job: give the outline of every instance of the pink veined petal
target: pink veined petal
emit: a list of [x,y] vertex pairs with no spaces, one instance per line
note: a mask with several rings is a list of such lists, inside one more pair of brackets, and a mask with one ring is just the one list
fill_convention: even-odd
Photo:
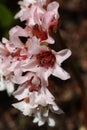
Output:
[[20,1],[17,3],[21,6],[25,7],[26,8],[31,4],[35,3],[37,1],[35,0],[22,0],[24,1]]
[[[54,99],[53,95],[49,92],[47,88],[44,88],[42,87],[40,92],[37,96],[35,101],[37,105],[38,104],[42,106],[47,106],[49,104],[53,104],[54,100]],[[46,99],[47,99],[47,100],[46,101]]]
[[7,39],[3,37],[2,40],[3,43],[7,43],[9,41]]
[[13,76],[12,81],[13,82],[17,84],[22,84],[28,80],[28,76]]
[[6,39],[7,38],[2,38],[2,43],[4,43],[6,47],[9,52],[13,52],[15,49],[15,47],[13,43],[10,43],[12,42]]
[[11,80],[13,80],[11,81],[17,84],[22,84],[31,79],[34,75],[35,74],[28,72],[30,73],[28,73],[25,75],[24,76],[20,75],[14,75]]
[[21,19],[22,21],[27,20],[27,25],[35,25],[34,16],[35,12],[37,8],[37,5],[33,5],[29,8],[28,8],[24,11],[22,17],[21,15]]
[[43,87],[48,86],[48,78],[51,74],[51,69],[49,68],[48,70],[42,67],[37,67],[36,72],[36,73],[38,76],[39,78],[40,76],[42,86],[45,86]]
[[66,80],[70,78],[70,77],[69,73],[68,73],[59,66],[58,65],[56,62],[52,75],[53,75],[63,80]]
[[18,67],[19,63],[19,61],[17,61],[12,63],[11,63],[9,67],[6,69],[10,72],[13,71]]
[[55,1],[50,3],[49,3],[47,7],[47,11],[52,11],[56,13],[54,14],[58,14],[59,3]]
[[44,46],[40,45],[40,41],[34,36],[33,38],[28,40],[29,47],[28,50],[28,54],[31,55],[35,55],[43,51],[48,51],[50,49],[48,47],[43,45]]
[[54,16],[55,16],[54,12],[50,11],[46,13],[45,13],[42,18],[42,26],[44,30],[48,30],[49,27]]
[[41,25],[42,23],[41,18],[44,13],[45,13],[45,11],[42,7],[41,9],[41,6],[37,6],[37,8],[34,14],[34,20],[36,24]]
[[47,0],[35,0],[39,2],[38,3],[42,6],[45,5]]
[[27,37],[28,36],[28,32],[26,30],[19,26],[16,26],[12,28],[9,32],[10,37],[15,35],[16,36],[23,36]]
[[33,60],[29,60],[29,63],[22,64],[21,67],[22,71],[24,72],[28,71],[35,72],[37,71],[37,60],[36,62],[34,58]]
[[26,9],[27,8],[22,8],[14,17],[15,19],[20,18],[20,19],[22,22],[21,17],[23,14],[23,13]]
[[14,74],[15,76],[19,76],[22,75],[22,71],[19,65],[18,67],[14,69]]
[[62,50],[56,53],[56,61],[59,65],[71,55],[71,51],[69,49],[66,49]]
[[[58,22],[59,15],[58,14],[58,10],[59,4],[56,2],[50,2],[52,3],[48,4],[47,9],[47,11],[43,14],[41,20],[42,18],[42,26],[43,30],[44,30],[48,31],[49,27],[53,25],[54,26],[56,26]],[[53,42],[55,41],[52,42],[51,40],[51,44],[55,43]],[[50,42],[49,41],[49,43],[50,43]]]
[[31,55],[35,54],[34,55],[39,53],[41,49],[40,44],[39,46],[40,42],[36,37],[32,37],[34,38],[28,40],[29,48],[28,49],[28,53]]
[[14,44],[14,47],[19,47],[20,48],[24,46],[20,39],[19,40],[19,36],[27,37],[28,36],[28,32],[24,29],[19,26],[16,26],[14,27],[9,31],[10,41],[11,42]]

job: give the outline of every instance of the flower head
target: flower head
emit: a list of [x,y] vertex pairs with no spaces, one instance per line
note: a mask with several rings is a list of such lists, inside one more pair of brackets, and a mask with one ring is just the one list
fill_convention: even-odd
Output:
[[[25,21],[25,27],[23,28],[19,26],[16,26],[9,30],[9,40],[5,38],[2,38],[2,42],[0,44],[0,91],[6,90],[9,95],[11,94],[20,102],[12,104],[13,106],[19,110],[26,116],[33,116],[34,118],[33,122],[38,124],[38,126],[40,126],[47,122],[49,126],[55,126],[55,122],[54,120],[50,115],[50,111],[55,113],[58,114],[62,113],[62,111],[57,105],[55,102],[55,98],[54,97],[49,91],[47,88],[49,84],[48,79],[50,75],[56,76],[57,77],[63,80],[69,79],[70,75],[61,67],[62,62],[68,58],[71,54],[71,52],[69,49],[65,49],[58,52],[57,52],[49,47],[49,44],[51,44],[55,43],[55,41],[52,37],[50,32],[55,30],[56,32],[58,25],[58,20],[59,16],[58,12],[59,4],[56,2],[52,2],[50,3],[46,0],[22,0],[24,1],[19,1],[20,8],[21,8],[19,12],[16,14],[15,18],[20,18],[21,21]],[[15,91],[15,85],[17,86]]]

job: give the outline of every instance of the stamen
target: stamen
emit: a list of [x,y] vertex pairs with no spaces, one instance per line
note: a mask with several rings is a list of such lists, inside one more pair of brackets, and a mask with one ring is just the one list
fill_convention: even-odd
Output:
[[39,81],[40,83],[38,84],[39,83],[36,84],[32,83],[32,81],[34,77],[33,75],[30,81],[30,85],[31,85],[29,89],[30,92],[37,91],[37,92],[41,89],[41,85],[40,79],[38,77],[37,82]]
[[26,97],[24,100],[24,102],[29,103],[30,101],[29,97]]
[[45,51],[47,52],[43,52],[37,55],[37,59],[39,63],[40,66],[43,67],[50,68],[48,67],[53,67],[54,64],[56,59],[54,54],[50,51]]

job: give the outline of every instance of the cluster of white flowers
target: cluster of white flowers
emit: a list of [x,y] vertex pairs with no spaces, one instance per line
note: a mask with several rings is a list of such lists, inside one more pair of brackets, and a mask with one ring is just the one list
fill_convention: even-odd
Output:
[[[48,79],[50,75],[56,76],[57,77],[63,80],[66,80],[70,78],[70,76],[66,71],[61,68],[61,63],[65,60],[71,55],[71,51],[69,49],[65,49],[58,52],[57,52],[49,47],[49,43],[51,45],[55,43],[55,40],[50,36],[50,32],[53,28],[57,29],[59,15],[58,12],[59,4],[56,2],[47,3],[47,1],[45,0],[22,0],[24,1],[19,1],[20,9],[20,10],[15,16],[15,18],[20,18],[21,21],[25,21],[25,27],[23,28],[19,26],[16,26],[12,28],[9,32],[9,40],[5,39],[7,38],[2,38],[2,40],[0,44],[0,90],[7,90],[7,92],[10,96],[11,94],[20,102],[12,104],[15,108],[19,109],[25,116],[33,116],[34,118],[33,122],[38,124],[40,126],[47,122],[49,126],[54,126],[55,122],[53,118],[49,116],[49,111],[53,111],[56,113],[60,113],[60,109],[55,102],[55,99],[53,95],[49,92],[48,88],[47,88],[49,84]],[[18,87],[15,91],[15,83]],[[25,41],[21,38],[26,38],[26,42],[22,42]]]

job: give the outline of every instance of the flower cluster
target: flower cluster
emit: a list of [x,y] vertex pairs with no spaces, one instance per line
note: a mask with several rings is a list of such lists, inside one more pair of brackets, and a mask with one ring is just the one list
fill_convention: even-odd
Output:
[[[45,0],[22,0],[24,1],[19,1],[20,8],[21,8],[19,12],[15,15],[15,18],[19,18],[21,21],[25,21],[25,27],[23,28],[19,26],[16,26],[12,28],[9,32],[9,40],[5,39],[7,38],[2,38],[2,42],[0,44],[0,90],[7,90],[7,92],[10,96],[11,94],[20,102],[12,104],[15,108],[19,109],[25,116],[33,116],[34,118],[33,122],[38,124],[40,126],[47,122],[49,126],[53,126],[55,125],[55,121],[54,120],[50,115],[50,111],[52,111],[59,114],[60,113],[60,109],[55,102],[55,98],[54,97],[47,88],[49,84],[48,79],[50,75],[56,76],[57,77],[63,80],[66,80],[70,78],[70,75],[62,68],[61,67],[61,63],[65,60],[71,55],[71,51],[69,49],[65,49],[58,52],[57,52],[49,47],[49,43],[51,45],[55,43],[55,41],[50,34],[51,30],[56,30],[58,25],[58,20],[59,16],[58,11],[59,5],[57,2],[53,2],[49,3]],[[14,88],[16,84],[17,88]]]

